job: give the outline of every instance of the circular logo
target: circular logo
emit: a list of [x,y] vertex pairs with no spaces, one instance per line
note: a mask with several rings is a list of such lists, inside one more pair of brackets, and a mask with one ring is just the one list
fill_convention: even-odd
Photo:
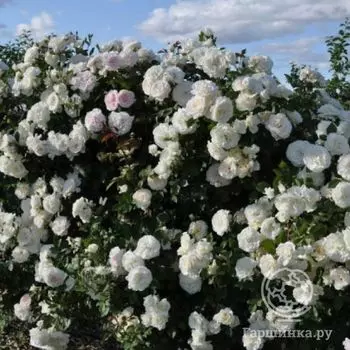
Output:
[[282,268],[277,270],[268,278],[264,277],[261,287],[261,292],[262,298],[267,308],[275,313],[279,317],[285,319],[296,319],[309,311],[311,307],[310,305],[313,295],[313,285],[308,275],[304,271],[295,269]]

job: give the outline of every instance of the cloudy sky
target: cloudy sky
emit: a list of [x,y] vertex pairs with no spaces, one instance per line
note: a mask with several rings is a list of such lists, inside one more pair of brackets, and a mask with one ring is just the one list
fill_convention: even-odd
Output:
[[247,48],[249,54],[267,54],[273,58],[278,73],[287,72],[290,61],[312,65],[324,73],[327,72],[327,53],[324,44],[324,37],[336,32],[340,22],[350,15],[350,0],[146,0],[10,0],[0,0],[0,43],[9,40],[23,29],[30,29],[38,37],[51,32],[63,33],[77,30],[82,34],[93,33],[97,41],[102,42],[117,38],[135,38],[141,40],[145,46],[155,49],[161,49],[167,42],[187,36],[194,36],[201,28],[208,27],[214,30],[218,36],[220,44],[236,50]]

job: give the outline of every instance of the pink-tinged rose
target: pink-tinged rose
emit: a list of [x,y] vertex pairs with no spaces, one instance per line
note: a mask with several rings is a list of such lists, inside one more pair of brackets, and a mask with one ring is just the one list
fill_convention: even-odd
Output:
[[108,71],[116,71],[121,68],[123,64],[123,60],[119,53],[117,52],[109,52],[104,55],[104,59],[105,67]]
[[342,344],[343,344],[344,348],[344,350],[350,350],[350,340],[349,338],[345,338]]
[[105,99],[104,100],[107,110],[111,111],[115,111],[118,108],[119,104],[118,91],[116,90],[111,90],[105,95]]
[[85,119],[85,125],[88,131],[95,133],[101,132],[103,129],[106,123],[106,118],[103,114],[101,110],[97,108],[96,108],[87,113]]
[[120,90],[118,94],[118,99],[119,105],[123,108],[128,108],[136,101],[135,96],[135,95],[132,91],[126,90]]
[[26,294],[22,296],[20,300],[20,304],[29,308],[31,303],[31,298],[29,294]]

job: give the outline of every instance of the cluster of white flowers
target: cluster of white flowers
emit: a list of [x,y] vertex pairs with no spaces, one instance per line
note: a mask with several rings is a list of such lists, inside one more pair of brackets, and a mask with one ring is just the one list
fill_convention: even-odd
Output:
[[72,159],[81,153],[85,153],[85,144],[89,137],[87,130],[83,124],[79,121],[73,125],[73,129],[68,135],[51,131],[47,135],[47,139],[43,140],[41,135],[37,134],[33,134],[27,130],[23,131],[27,134],[25,144],[30,152],[40,157],[48,155],[47,156],[52,159],[58,156],[65,155],[67,158]]
[[201,314],[195,311],[190,314],[188,321],[189,326],[191,329],[191,338],[189,341],[192,350],[212,350],[213,348],[211,342],[206,340],[206,335],[218,335],[221,331],[221,326],[225,326],[233,328],[239,325],[240,323],[239,319],[233,312],[230,308],[227,307],[222,309],[217,313],[213,317],[211,321],[209,321]]
[[22,155],[17,152],[17,143],[15,138],[11,135],[6,134],[2,135],[1,133],[0,148],[1,153],[0,158],[0,171],[6,175],[14,177],[20,179],[24,178],[28,174],[28,170],[25,167],[23,163],[24,159]]
[[169,316],[170,305],[166,298],[159,300],[159,297],[155,295],[148,295],[144,300],[145,313],[141,315],[141,320],[143,325],[147,327],[153,327],[159,330],[165,329]]
[[22,321],[28,321],[31,315],[31,298],[29,294],[24,294],[26,295],[23,295],[18,303],[14,305],[14,313],[16,317]]
[[202,283],[200,276],[202,270],[208,267],[212,259],[212,244],[205,238],[200,239],[196,242],[189,234],[188,232],[184,232],[181,237],[181,245],[177,252],[180,257],[179,262],[179,268],[181,272],[180,277],[180,284],[183,289],[190,294],[194,294],[200,291]]
[[93,202],[88,200],[83,197],[78,198],[73,204],[72,209],[72,216],[75,217],[79,217],[83,223],[88,223],[90,220],[92,216],[92,210]]
[[68,174],[66,179],[58,177],[53,177],[50,182],[51,194],[49,191],[49,186],[43,178],[39,178],[30,186],[26,183],[18,183],[15,193],[17,197],[21,200],[21,206],[22,212],[21,216],[15,216],[14,214],[2,213],[2,232],[0,236],[3,245],[12,237],[16,238],[17,246],[13,249],[12,256],[13,260],[18,263],[22,263],[26,262],[31,254],[38,254],[41,248],[41,242],[45,242],[48,237],[49,227],[56,236],[63,236],[67,235],[70,224],[68,217],[60,215],[62,207],[61,201],[70,197],[72,194],[80,191],[81,180],[77,171]]
[[314,84],[317,83],[322,87],[324,87],[326,84],[325,78],[322,75],[322,74],[317,71],[312,69],[309,67],[305,67],[301,69],[299,75],[300,80],[303,81]]
[[59,350],[67,348],[69,340],[69,335],[60,331],[56,331],[51,329],[46,329],[37,327],[30,330],[30,345],[37,348],[42,349],[55,349]]
[[74,285],[74,280],[68,276],[65,272],[58,268],[54,266],[50,258],[52,255],[51,251],[52,245],[42,245],[40,252],[40,261],[36,264],[35,275],[35,279],[37,282],[44,283],[48,286],[52,288],[56,288],[66,283],[66,288],[69,289]]
[[169,97],[172,89],[172,85],[179,84],[183,81],[185,74],[180,68],[174,66],[164,67],[160,65],[156,65],[148,69],[144,76],[142,87],[145,94],[159,101],[162,101]]
[[[268,101],[272,97],[276,97],[288,99],[294,93],[283,85],[278,83],[274,77],[267,72],[260,71],[258,65],[254,62],[251,63],[257,73],[249,76],[243,76],[239,77],[233,82],[232,87],[234,91],[239,92],[239,94],[235,101],[236,107],[239,111],[253,111],[259,104],[263,104]],[[270,70],[268,63],[263,69]],[[260,59],[264,61],[263,55]],[[256,57],[253,59],[256,61],[258,58]]]
[[151,271],[145,266],[145,260],[153,259],[159,256],[161,247],[160,243],[153,235],[145,235],[138,240],[136,248],[134,251],[130,250],[126,251],[118,247],[112,248],[109,254],[109,263],[111,267],[111,271],[115,277],[118,277],[126,274],[125,278],[128,282],[128,288],[137,291],[142,291],[149,287],[153,278]]

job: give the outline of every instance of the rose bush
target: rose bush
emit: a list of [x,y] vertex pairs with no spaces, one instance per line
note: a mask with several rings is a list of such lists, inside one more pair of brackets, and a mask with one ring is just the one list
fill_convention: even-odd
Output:
[[[0,113],[1,117],[0,160],[1,182],[0,191],[1,310],[30,325],[30,345],[40,349],[67,349],[71,335],[88,332],[102,338],[112,338],[125,349],[263,349],[298,348],[296,339],[269,339],[242,330],[324,329],[336,329],[329,342],[303,339],[303,349],[339,349],[349,330],[347,321],[350,250],[350,112],[326,92],[326,80],[311,68],[294,66],[288,78],[291,88],[281,84],[272,73],[273,62],[267,56],[247,57],[244,51],[236,53],[217,47],[214,35],[208,30],[201,33],[198,40],[179,41],[158,54],[141,47],[140,43],[115,41],[101,47],[91,48],[91,38],[83,40],[74,35],[50,36],[31,45],[15,62],[0,62]],[[297,322],[284,323],[263,304],[260,289],[263,278],[272,279],[279,268],[303,270],[313,283],[313,294],[303,283],[291,289],[291,298],[312,309]]]

